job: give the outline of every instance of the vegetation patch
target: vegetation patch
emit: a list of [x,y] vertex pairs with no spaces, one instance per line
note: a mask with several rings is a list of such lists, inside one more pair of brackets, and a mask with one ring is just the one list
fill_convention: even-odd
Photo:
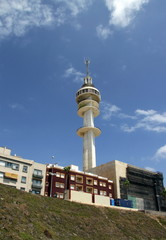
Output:
[[98,207],[66,201],[58,199],[40,196],[35,195],[17,190],[7,186],[0,184],[0,239],[7,240],[100,240],[144,240],[149,239],[159,240],[166,239],[166,217],[159,217],[153,218],[143,213],[113,209],[104,207]]

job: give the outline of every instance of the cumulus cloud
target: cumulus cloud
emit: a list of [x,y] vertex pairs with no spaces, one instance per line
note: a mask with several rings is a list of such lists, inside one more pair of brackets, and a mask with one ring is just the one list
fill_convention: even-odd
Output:
[[[150,0],[104,0],[106,6],[109,12],[109,22],[107,27],[103,27],[103,25],[101,24],[96,27],[97,35],[97,36],[102,39],[106,39],[110,36],[109,35],[113,33],[110,29],[111,26],[115,26],[117,27],[124,28],[128,26],[132,23],[138,12],[142,9],[143,9],[144,5],[149,3]],[[124,71],[126,68],[125,64],[122,69]]]
[[136,114],[143,115],[147,116],[152,115],[156,113],[156,111],[152,110],[145,110],[137,109],[135,112]]
[[44,4],[42,0],[0,0],[0,37],[1,39],[11,35],[20,36],[24,35],[27,31],[33,27],[54,26],[58,26],[64,23],[70,17],[75,17],[81,12],[87,9],[92,2],[92,0],[87,1],[85,0],[52,0]]
[[102,39],[107,39],[109,35],[113,33],[109,28],[110,27],[105,27],[101,24],[97,26],[97,28],[96,26],[97,36]]
[[1,38],[13,34],[17,36],[20,36],[24,34],[27,30],[33,26],[44,26],[48,25],[53,22],[53,15],[52,10],[49,6],[42,4],[41,0],[0,0],[0,32]]
[[122,112],[122,110],[117,106],[110,103],[102,102],[101,107],[102,118],[105,120],[111,120],[112,117],[119,119],[121,119],[120,127],[122,131],[127,132],[129,133],[134,132],[139,129],[146,130],[144,131],[149,131],[159,133],[166,132],[166,112],[160,113],[154,110],[149,110],[137,109],[133,115],[130,115]]
[[132,21],[135,17],[137,12],[141,10],[143,6],[149,2],[151,0],[105,0],[105,3],[107,7],[110,12],[110,17],[109,24],[121,27],[127,27]]
[[83,77],[86,75],[82,73],[81,72],[76,70],[74,67],[70,66],[70,67],[66,69],[64,74],[63,77],[68,78],[72,78],[73,80],[73,82],[80,83],[84,82],[83,81]]
[[158,160],[165,159],[166,159],[166,145],[165,145],[161,147],[156,151],[154,158]]
[[137,129],[143,129],[149,131],[158,132],[158,133],[162,132],[166,132],[166,114],[165,112],[161,113],[156,112],[158,111],[152,110],[143,110],[139,109],[135,111],[136,117],[136,123],[132,126],[127,125],[129,124],[123,124],[121,127],[122,130],[126,132],[133,132]]
[[102,103],[101,101],[101,105],[102,117],[104,120],[110,120],[112,116],[115,116],[120,110],[121,109],[117,106],[109,103],[107,103],[103,101]]
[[51,0],[56,3],[59,2],[57,3],[62,3],[65,8],[71,12],[71,15],[75,16],[79,14],[81,12],[85,10],[91,5],[93,0],[69,0],[71,1],[67,0]]

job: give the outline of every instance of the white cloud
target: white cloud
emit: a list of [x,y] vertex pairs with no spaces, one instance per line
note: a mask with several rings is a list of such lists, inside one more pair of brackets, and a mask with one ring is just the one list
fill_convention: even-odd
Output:
[[63,6],[71,12],[71,15],[75,16],[79,14],[81,12],[85,10],[91,5],[93,0],[69,0],[71,1],[67,0],[52,0],[53,2],[58,3],[56,2],[63,3]]
[[110,12],[110,22],[109,20],[110,25],[113,25],[121,27],[127,27],[132,21],[135,17],[137,12],[140,11],[144,4],[148,3],[151,0],[105,0],[105,3],[107,7]]
[[154,168],[150,167],[145,167],[145,169],[152,172],[156,172],[156,170]]
[[165,159],[166,159],[166,145],[165,145],[161,147],[156,151],[154,158],[158,160]]
[[153,110],[143,110],[139,109],[135,111],[136,114],[136,118],[135,118],[137,122],[132,126],[128,126],[127,124],[123,124],[121,127],[122,130],[126,132],[133,132],[137,129],[143,129],[147,131],[158,132],[156,133],[166,132],[166,114],[165,112],[161,113],[157,113],[157,111]]
[[73,81],[77,83],[79,83],[83,82],[83,80],[84,76],[86,75],[76,70],[74,67],[71,66],[67,69],[66,69],[64,74],[63,77],[68,78],[73,78]]
[[130,115],[122,113],[119,113],[118,116],[119,118],[126,119],[136,119],[138,117]]
[[14,104],[10,104],[9,107],[13,110],[24,110],[25,109],[23,105],[18,103],[12,103]]
[[[42,0],[0,0],[0,38],[2,39],[6,37],[11,35],[20,36],[24,35],[27,31],[33,27],[54,26],[58,26],[66,22],[69,17],[76,17],[78,14],[87,9],[92,2],[92,0],[87,1],[85,0],[53,0],[46,4],[44,4]],[[77,28],[80,28],[80,25],[78,23]]]
[[22,35],[30,28],[34,26],[43,26],[50,25],[53,21],[53,14],[52,10],[49,6],[42,4],[41,0],[0,0],[0,32],[1,38],[5,37],[11,34],[13,34],[17,36],[21,36]]
[[105,120],[110,120],[112,116],[116,115],[120,110],[120,108],[115,105],[109,104],[111,103],[101,102],[101,106],[102,118]]
[[147,116],[152,115],[156,113],[156,111],[152,110],[144,110],[138,109],[134,112],[136,112],[136,114],[143,115]]
[[97,28],[96,26],[97,36],[102,39],[107,39],[109,35],[113,33],[109,28],[110,27],[105,27],[101,24],[97,26]]
[[115,105],[109,103],[103,102],[102,101],[101,106],[102,118],[105,120],[109,120],[113,117],[122,120],[121,123],[120,127],[122,131],[127,132],[129,133],[134,132],[139,129],[141,129],[145,131],[149,131],[159,133],[165,133],[166,131],[166,112],[160,113],[154,110],[146,110],[138,109],[136,110],[134,115],[129,115],[122,112],[120,108]]

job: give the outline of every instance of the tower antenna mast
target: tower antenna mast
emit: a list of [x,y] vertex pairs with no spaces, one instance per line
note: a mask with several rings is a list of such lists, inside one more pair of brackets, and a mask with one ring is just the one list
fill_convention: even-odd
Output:
[[85,59],[86,69],[86,76],[89,76],[89,68],[90,60],[89,59]]

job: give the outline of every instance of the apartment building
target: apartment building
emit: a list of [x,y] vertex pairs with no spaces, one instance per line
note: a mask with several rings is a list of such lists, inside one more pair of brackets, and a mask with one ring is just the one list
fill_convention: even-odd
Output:
[[5,147],[0,147],[0,183],[28,192],[31,192],[35,194],[39,194],[44,195],[45,186],[46,166],[46,165],[38,163],[34,162],[36,161],[24,159],[20,157],[11,155],[11,150]]
[[113,187],[113,182],[107,178],[96,175],[91,173],[79,171],[77,166],[71,165],[65,168],[57,165],[48,165],[46,171],[46,179],[45,196],[61,198],[66,200],[78,202],[83,203],[101,205],[106,206],[110,206],[110,198],[114,198]]

